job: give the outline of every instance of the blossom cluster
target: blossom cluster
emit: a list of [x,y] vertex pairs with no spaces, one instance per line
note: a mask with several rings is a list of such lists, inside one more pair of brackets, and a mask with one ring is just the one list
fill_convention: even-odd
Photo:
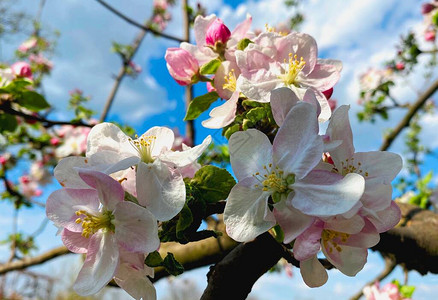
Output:
[[438,2],[434,0],[432,0],[432,1],[424,3],[422,5],[421,11],[424,17],[423,25],[424,29],[424,37],[425,41],[430,42],[435,42],[438,25]]
[[[343,64],[338,60],[318,58],[317,44],[311,36],[297,32],[277,32],[268,26],[266,32],[255,34],[250,32],[251,20],[250,15],[232,31],[215,15],[196,18],[194,26],[196,44],[181,43],[180,48],[169,48],[165,56],[169,73],[181,86],[207,81],[209,93],[215,101],[215,95],[225,100],[224,104],[213,109],[208,120],[201,122],[206,128],[234,128],[234,133],[228,136],[231,166],[238,181],[228,196],[224,213],[224,219],[228,235],[238,242],[247,242],[275,227],[282,230],[283,243],[293,245],[293,254],[300,263],[301,274],[307,285],[314,287],[324,284],[329,277],[316,255],[321,251],[334,266],[348,276],[354,276],[363,268],[367,257],[367,249],[379,243],[379,233],[387,231],[400,221],[400,209],[391,199],[392,191],[391,182],[402,168],[402,161],[399,155],[381,151],[355,152],[347,105],[340,106],[333,114],[328,101],[340,76]],[[319,135],[319,122],[328,122],[326,134]],[[368,89],[374,89],[381,83],[364,79]],[[197,98],[190,106],[196,107]]]
[[210,143],[212,137],[207,137],[202,144],[192,148],[184,145],[182,151],[171,151],[174,144],[174,132],[166,127],[153,127],[136,139],[132,139],[111,123],[102,123],[93,127],[88,135],[86,143],[86,157],[72,156],[62,159],[55,168],[54,173],[62,188],[52,193],[47,200],[46,212],[48,217],[60,230],[63,242],[71,252],[86,254],[86,259],[74,285],[75,291],[81,295],[89,295],[98,292],[112,279],[132,296],[137,299],[152,299],[156,297],[154,288],[148,277],[153,277],[153,269],[144,264],[146,255],[157,250],[160,244],[158,233],[158,221],[168,221],[180,212],[184,205],[186,197],[186,191],[183,178],[191,174],[197,159]]
[[382,287],[378,281],[373,284],[374,285],[367,286],[363,289],[363,293],[366,299],[367,300],[410,300],[414,291],[415,291],[415,287],[411,286],[401,285],[396,280],[386,284]]

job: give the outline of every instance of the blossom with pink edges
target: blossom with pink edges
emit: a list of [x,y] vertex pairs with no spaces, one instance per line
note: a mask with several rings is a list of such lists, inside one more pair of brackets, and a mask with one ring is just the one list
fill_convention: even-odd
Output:
[[28,78],[32,80],[32,72],[31,67],[27,62],[19,61],[21,62],[17,62],[11,65],[11,68],[15,75],[19,77],[23,77]]
[[192,83],[197,82],[196,78],[199,72],[199,65],[196,59],[192,55],[192,54],[185,50],[180,48],[168,48],[165,55],[166,65],[170,74],[175,80],[178,84],[183,85],[188,85]]

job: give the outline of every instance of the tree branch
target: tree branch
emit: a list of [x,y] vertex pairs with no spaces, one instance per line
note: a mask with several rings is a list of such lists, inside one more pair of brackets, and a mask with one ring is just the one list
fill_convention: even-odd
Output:
[[146,25],[147,24],[143,25],[137,22],[123,14],[119,11],[105,2],[101,0],[95,0],[103,6],[110,11],[130,24],[139,28],[143,31],[150,32],[154,34],[155,35],[181,43],[181,42],[185,42],[188,41],[171,35],[166,34],[154,29],[150,26]]
[[29,115],[20,111],[15,110],[11,107],[9,102],[5,102],[1,104],[0,105],[0,110],[1,110],[5,113],[21,117],[26,120],[35,121],[40,122],[43,127],[48,128],[52,127],[56,125],[70,125],[77,126],[92,127],[95,125],[85,123],[81,121],[77,122],[65,121],[61,121],[49,120],[45,118],[38,115]]
[[11,271],[21,270],[32,266],[41,264],[54,258],[70,253],[66,247],[62,246],[48,251],[40,255],[33,257],[26,258],[1,265],[0,266],[0,275],[4,274]]
[[408,127],[411,120],[415,115],[418,111],[426,102],[438,89],[438,80],[436,80],[425,92],[421,94],[418,98],[410,107],[408,111],[404,117],[394,129],[385,137],[383,142],[380,148],[380,151],[385,151],[390,147],[392,143],[405,127]]

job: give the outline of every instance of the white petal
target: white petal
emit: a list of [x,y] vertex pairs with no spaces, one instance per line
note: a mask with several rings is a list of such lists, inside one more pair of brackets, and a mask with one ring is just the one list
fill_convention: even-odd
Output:
[[310,287],[319,287],[323,285],[327,282],[328,278],[327,272],[318,259],[316,255],[314,257],[308,260],[300,262],[300,272],[302,276],[305,283]]
[[140,163],[137,168],[137,176],[136,180],[137,194],[139,204],[145,206],[158,220],[163,221],[169,220],[179,213],[184,205],[186,198],[186,191],[184,182],[182,176],[174,170],[169,170],[169,167],[158,159],[157,159],[151,164]]
[[149,279],[143,274],[142,270],[138,270],[131,267],[130,268],[130,264],[121,264],[117,271],[115,278],[115,282],[132,297],[137,300],[144,299],[142,300],[156,299],[156,291],[154,286]]
[[160,241],[158,237],[158,228],[156,219],[148,210],[138,205],[131,202],[124,201],[118,204],[117,205],[113,213],[115,218],[113,222],[115,227],[115,235],[118,243],[130,252],[152,252],[158,249],[160,244]]
[[232,96],[225,103],[220,106],[216,107],[212,109],[209,115],[212,118],[202,121],[202,125],[207,128],[215,129],[222,128],[228,125],[234,121],[237,107],[237,102],[239,98],[239,92],[237,91],[232,94]]
[[292,205],[305,214],[317,216],[332,216],[344,213],[350,210],[358,202],[362,195],[364,190],[365,181],[363,177],[357,174],[348,174],[343,178],[339,178],[339,175],[330,172],[322,171],[312,171],[308,176],[301,180],[297,180],[292,186],[295,192],[295,196],[292,200]]
[[263,167],[272,163],[272,146],[267,136],[263,133],[255,129],[249,129],[249,130],[234,133],[229,140],[229,148],[231,165],[235,175],[239,181],[252,176],[254,173],[264,171]]
[[268,209],[267,201],[270,193],[264,192],[260,189],[252,188],[258,182],[253,178],[247,178],[234,186],[231,191],[227,199],[226,206],[224,212],[224,221],[227,233],[230,237],[239,242],[246,242],[251,240],[270,229],[270,228],[276,224],[272,212]]
[[271,92],[270,100],[272,113],[275,120],[278,126],[282,126],[283,122],[287,115],[294,105],[296,105],[300,100],[297,96],[291,89],[285,87],[276,89]]
[[196,161],[210,144],[211,142],[211,137],[209,134],[204,140],[201,144],[183,151],[169,151],[164,153],[159,157],[162,161],[171,163],[178,167],[184,167],[189,165]]
[[90,243],[86,259],[82,268],[74,284],[73,289],[80,295],[85,296],[95,294],[108,284],[114,275],[118,265],[119,257],[119,253],[116,241],[114,235],[110,233],[105,234],[98,232],[90,238]]
[[294,173],[298,178],[302,178],[317,165],[321,158],[323,147],[323,143],[322,139],[318,134],[318,123],[316,117],[316,110],[311,104],[300,102],[293,107],[287,116],[282,126],[278,132],[274,140],[273,147],[274,156],[276,164],[287,173]]
[[152,157],[156,157],[160,155],[162,153],[166,151],[168,151],[172,148],[174,140],[174,132],[170,129],[166,127],[161,127],[155,126],[146,131],[140,138],[144,137],[145,138],[153,136],[156,138],[153,142],[152,145],[152,151],[151,153]]

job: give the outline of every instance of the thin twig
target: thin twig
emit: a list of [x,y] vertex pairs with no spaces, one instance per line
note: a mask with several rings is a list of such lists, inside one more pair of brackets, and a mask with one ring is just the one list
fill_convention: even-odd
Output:
[[438,89],[438,80],[436,80],[424,93],[420,95],[416,101],[411,105],[408,111],[404,117],[394,129],[385,137],[383,142],[380,148],[381,151],[384,151],[388,149],[396,138],[401,132],[405,127],[408,127],[411,120],[416,114],[419,110],[426,102]]
[[[374,279],[366,284],[364,287],[371,285],[373,285],[376,281],[380,282],[381,281],[391,274],[394,269],[397,265],[395,260],[394,259],[389,257],[385,257],[385,267],[383,271]],[[355,294],[355,295],[350,298],[350,300],[359,300],[362,295],[363,295],[363,287],[362,289]]]
[[150,26],[141,24],[123,14],[119,11],[105,2],[101,0],[95,0],[110,11],[124,20],[130,24],[139,28],[147,32],[150,32],[161,37],[169,39],[174,41],[181,42],[179,43],[188,41],[184,39],[183,39],[167,34],[161,32],[154,29]]

